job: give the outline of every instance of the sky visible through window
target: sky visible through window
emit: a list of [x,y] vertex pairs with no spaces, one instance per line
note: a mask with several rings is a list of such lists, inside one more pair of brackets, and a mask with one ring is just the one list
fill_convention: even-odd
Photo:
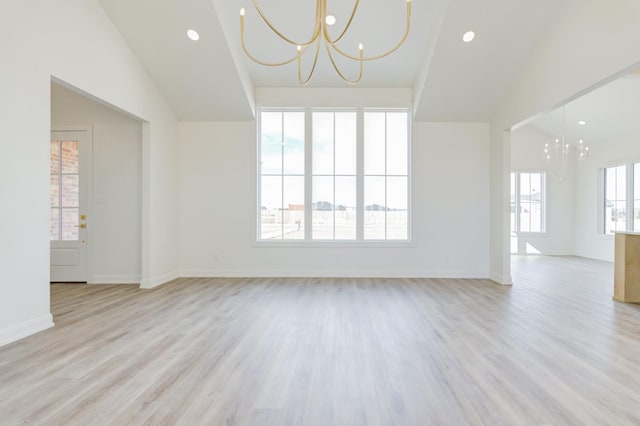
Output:
[[[305,239],[305,211],[310,209],[311,230],[310,238],[316,240],[357,240],[358,191],[362,191],[364,218],[362,239],[382,240],[389,239],[407,240],[408,234],[408,112],[364,112],[363,184],[358,184],[357,168],[358,160],[358,115],[356,111],[312,111],[309,124],[305,122],[305,111],[262,111],[260,117],[260,239]],[[305,206],[305,186],[311,190],[311,206]],[[306,125],[311,125],[311,141],[305,141]],[[305,176],[305,162],[310,157],[311,169],[309,175]]]

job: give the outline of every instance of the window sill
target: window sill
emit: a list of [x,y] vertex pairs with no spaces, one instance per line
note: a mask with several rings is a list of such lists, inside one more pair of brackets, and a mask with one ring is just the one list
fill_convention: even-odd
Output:
[[319,249],[326,248],[376,248],[385,248],[389,249],[398,248],[414,248],[418,246],[413,241],[379,241],[374,240],[370,241],[304,241],[284,240],[282,241],[255,241],[252,247],[259,248],[315,248]]

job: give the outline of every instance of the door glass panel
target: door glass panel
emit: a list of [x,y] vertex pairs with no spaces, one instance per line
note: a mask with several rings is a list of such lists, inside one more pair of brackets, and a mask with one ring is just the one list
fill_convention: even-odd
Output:
[[63,141],[62,144],[62,173],[78,173],[79,171],[78,141]]
[[52,241],[64,240],[69,241],[79,240],[79,150],[78,141],[51,141],[50,148],[50,169],[51,173],[50,186],[50,204],[51,208],[50,227],[50,237]]
[[60,141],[51,141],[50,150],[50,170],[51,174],[60,174]]
[[79,175],[62,175],[62,207],[79,207]]
[[50,204],[52,208],[60,206],[60,176],[56,174],[56,175],[51,174],[50,191]]
[[70,208],[68,209],[62,209],[62,240],[67,241],[79,240],[79,210],[76,208]]
[[52,241],[56,241],[60,240],[60,210],[57,208],[52,208],[50,211],[50,238]]

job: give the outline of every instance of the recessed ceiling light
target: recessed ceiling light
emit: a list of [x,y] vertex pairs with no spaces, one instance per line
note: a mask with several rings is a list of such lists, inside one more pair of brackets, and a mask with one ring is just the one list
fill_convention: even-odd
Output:
[[327,25],[331,26],[335,24],[336,23],[336,19],[334,15],[328,14],[330,15],[327,15],[325,20]]
[[582,126],[586,125],[587,123],[587,122],[583,120],[579,120],[581,121],[578,121],[578,124]]
[[475,33],[472,31],[467,31],[463,36],[463,41],[467,43],[471,42],[475,37]]
[[187,31],[187,35],[190,39],[194,41],[198,41],[200,37],[198,33],[194,30],[191,29]]

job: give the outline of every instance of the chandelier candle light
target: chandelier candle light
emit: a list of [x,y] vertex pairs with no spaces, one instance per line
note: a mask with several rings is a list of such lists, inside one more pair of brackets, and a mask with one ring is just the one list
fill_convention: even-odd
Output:
[[555,178],[563,181],[566,176],[566,169],[571,149],[577,149],[578,153],[577,161],[584,161],[589,155],[590,151],[589,146],[587,146],[581,138],[579,141],[577,147],[571,145],[565,141],[565,127],[564,106],[562,112],[562,134],[561,138],[557,138],[551,147],[549,143],[545,143],[543,153],[544,158],[547,163],[549,173]]
[[[355,0],[354,6],[345,26],[336,38],[330,38],[327,26],[332,25],[331,20],[335,21],[335,17],[327,14],[327,0],[316,0],[316,6],[313,32],[309,40],[302,42],[294,41],[282,34],[268,19],[258,4],[256,0],[252,0],[254,7],[266,25],[282,40],[296,48],[296,54],[289,59],[279,62],[267,62],[259,60],[250,53],[245,45],[244,30],[245,8],[240,9],[240,34],[242,47],[247,56],[253,61],[258,64],[272,67],[285,65],[297,60],[298,76],[299,84],[306,85],[312,77],[316,67],[321,44],[324,43],[331,64],[341,79],[350,84],[357,84],[362,79],[364,62],[383,58],[395,52],[404,42],[407,38],[410,26],[411,6],[411,0],[406,0],[406,25],[404,34],[399,42],[391,49],[384,53],[368,57],[364,56],[364,49],[363,44],[359,43],[357,56],[347,53],[340,48],[338,44],[348,30],[353,20],[359,5],[359,0]],[[348,59],[359,62],[359,72],[357,78],[351,80],[346,78],[335,62],[334,53]],[[303,79],[301,68],[301,58],[312,45],[315,45],[315,52],[313,62],[309,74]]]

